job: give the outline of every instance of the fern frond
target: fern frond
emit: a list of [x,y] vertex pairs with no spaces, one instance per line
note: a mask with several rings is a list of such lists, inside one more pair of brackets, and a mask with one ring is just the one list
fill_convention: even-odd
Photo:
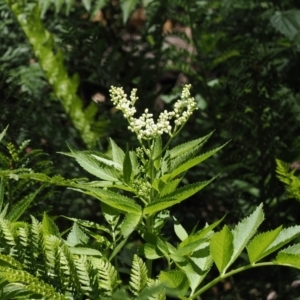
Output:
[[130,291],[136,296],[138,296],[141,292],[147,285],[148,276],[147,275],[148,271],[146,266],[142,259],[140,258],[136,255],[134,255],[130,275],[130,281],[129,283],[130,287]]

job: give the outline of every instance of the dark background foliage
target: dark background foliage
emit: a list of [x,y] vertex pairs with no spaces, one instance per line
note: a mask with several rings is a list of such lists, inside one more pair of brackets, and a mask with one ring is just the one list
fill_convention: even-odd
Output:
[[[287,199],[275,173],[275,157],[290,162],[299,161],[300,137],[300,106],[299,40],[293,40],[283,33],[288,29],[275,27],[271,19],[278,12],[300,9],[298,1],[287,0],[281,1],[221,1],[154,1],[144,7],[138,0],[127,22],[123,22],[123,12],[118,1],[109,1],[105,7],[92,16],[88,14],[80,1],[76,1],[68,16],[62,12],[56,13],[54,7],[49,8],[42,19],[46,27],[54,35],[57,45],[62,49],[65,56],[65,64],[70,74],[78,73],[80,80],[78,94],[86,107],[92,100],[97,102],[100,116],[108,121],[104,135],[99,137],[98,149],[106,151],[109,136],[123,147],[136,145],[134,138],[126,129],[127,125],[120,113],[115,110],[107,95],[111,85],[123,86],[127,92],[137,86],[140,99],[138,106],[139,112],[148,106],[155,114],[166,108],[170,108],[184,83],[191,83],[199,109],[190,120],[176,142],[181,143],[216,131],[203,150],[210,149],[230,140],[229,144],[216,156],[186,175],[185,182],[195,182],[220,174],[214,182],[197,196],[174,208],[172,212],[190,231],[197,221],[200,225],[220,218],[227,212],[226,223],[233,225],[260,203],[264,203],[267,220],[264,224],[266,228],[300,223],[300,204],[292,199]],[[45,78],[26,38],[4,1],[0,0],[0,99],[1,103],[0,130],[9,124],[9,130],[5,141],[10,141],[17,145],[25,139],[32,139],[25,151],[41,148],[53,163],[51,172],[68,178],[87,176],[72,160],[56,153],[67,149],[66,142],[78,149],[84,149],[85,145]],[[203,299],[266,299],[272,291],[276,292],[279,299],[297,299],[300,289],[291,285],[300,278],[299,271],[278,269],[244,272],[243,277],[233,278],[219,285],[205,295]],[[51,206],[53,215],[64,214],[98,221],[101,214],[98,203],[74,192],[56,188],[46,200],[40,200],[44,210]],[[41,210],[37,204],[31,208],[31,214]]]

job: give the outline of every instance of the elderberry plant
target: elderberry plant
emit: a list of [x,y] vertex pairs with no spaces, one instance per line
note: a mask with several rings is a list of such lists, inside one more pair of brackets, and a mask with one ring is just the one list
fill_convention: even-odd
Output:
[[[31,287],[29,283],[36,274],[26,275],[27,281],[22,276],[16,277],[14,273],[20,273],[22,269],[29,273],[28,260],[11,263],[9,249],[15,247],[22,253],[33,245],[36,251],[46,250],[45,263],[51,272],[37,281],[34,291],[42,290],[57,296],[58,290],[60,299],[83,299],[82,295],[91,299],[166,299],[166,294],[181,299],[196,299],[215,284],[246,269],[268,266],[287,266],[300,269],[300,244],[295,244],[282,249],[300,234],[300,226],[294,226],[284,229],[280,226],[268,232],[259,232],[259,227],[265,218],[261,203],[254,212],[231,229],[226,224],[220,232],[213,231],[224,219],[219,220],[200,229],[196,228],[189,234],[171,214],[169,209],[197,193],[215,178],[187,185],[181,184],[185,173],[219,151],[224,145],[203,154],[199,152],[211,134],[171,148],[171,143],[197,107],[194,100],[190,95],[190,85],[185,85],[180,100],[175,103],[173,112],[163,111],[155,123],[151,113],[147,110],[138,118],[134,117],[136,111],[134,105],[137,100],[136,91],[131,92],[130,100],[121,88],[112,87],[110,91],[113,103],[124,115],[129,124],[128,129],[136,134],[139,144],[139,148],[123,150],[110,138],[111,150],[105,154],[95,151],[80,151],[70,148],[70,153],[64,153],[74,158],[86,170],[98,179],[90,182],[80,179],[67,180],[58,176],[52,177],[27,170],[0,170],[0,177],[21,178],[29,178],[40,181],[69,187],[94,197],[100,201],[102,213],[108,225],[104,225],[69,217],[74,223],[66,240],[62,238],[56,227],[45,217],[43,233],[45,237],[32,241],[26,230],[12,230],[18,225],[0,221],[0,236],[5,244],[5,255],[0,256],[0,277],[13,285],[21,283],[28,293]],[[138,232],[143,241],[134,255],[130,272],[129,282],[122,282],[117,257],[134,231]],[[179,241],[173,245],[163,236],[162,231],[166,221],[173,220],[175,232]],[[164,259],[167,267],[156,275],[152,269],[152,262],[157,259]],[[215,279],[207,282],[207,276],[214,264],[220,273]],[[235,262],[246,249],[248,262],[241,266]],[[31,225],[21,225],[38,233],[37,220]],[[164,133],[168,138],[163,146],[162,136]],[[56,242],[47,244],[48,249],[43,244],[45,240]],[[277,256],[264,260],[276,251]],[[59,277],[59,286],[52,280]],[[19,246],[18,240],[23,241]]]

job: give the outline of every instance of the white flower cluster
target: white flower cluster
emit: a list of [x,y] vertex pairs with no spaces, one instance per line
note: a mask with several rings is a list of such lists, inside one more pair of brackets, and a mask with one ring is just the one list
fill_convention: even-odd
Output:
[[134,105],[138,98],[136,94],[137,89],[133,89],[130,96],[130,100],[127,99],[127,96],[122,88],[111,87],[110,91],[110,95],[113,103],[117,109],[120,109],[129,123],[128,129],[137,134],[138,139],[144,139],[149,140],[165,133],[172,135],[172,127],[169,122],[175,117],[175,122],[176,129],[185,123],[197,107],[196,103],[193,97],[190,96],[190,85],[185,85],[181,95],[181,99],[176,102],[174,106],[174,111],[169,112],[165,110],[160,114],[156,123],[154,122],[153,115],[146,109],[142,115],[138,118],[133,117],[136,111]]

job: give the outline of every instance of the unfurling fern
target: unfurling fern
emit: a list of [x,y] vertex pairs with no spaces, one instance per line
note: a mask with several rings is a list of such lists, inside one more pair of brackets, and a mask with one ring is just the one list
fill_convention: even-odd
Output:
[[277,165],[276,171],[278,179],[285,184],[286,190],[288,194],[288,196],[296,199],[300,202],[300,179],[296,176],[294,175],[296,170],[297,169],[291,169],[290,164],[287,163],[277,159],[276,161]]

